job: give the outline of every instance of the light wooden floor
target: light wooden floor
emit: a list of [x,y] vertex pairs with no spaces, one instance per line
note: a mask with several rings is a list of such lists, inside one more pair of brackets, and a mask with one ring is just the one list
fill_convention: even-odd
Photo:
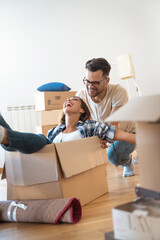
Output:
[[[131,201],[136,197],[134,188],[139,182],[138,169],[138,165],[135,165],[136,172],[136,176],[127,178],[122,178],[122,167],[115,167],[109,163],[107,165],[107,177],[109,189],[109,193],[104,195],[87,205],[83,207],[82,212],[82,217],[81,221],[77,224],[64,224],[56,225],[46,224],[14,223],[0,223],[0,240],[18,240],[22,239],[27,240],[66,240],[70,239],[77,240],[104,240],[104,233],[113,230],[112,219],[112,208],[118,205]],[[6,184],[5,180],[0,181],[0,200],[5,200],[6,188]]]

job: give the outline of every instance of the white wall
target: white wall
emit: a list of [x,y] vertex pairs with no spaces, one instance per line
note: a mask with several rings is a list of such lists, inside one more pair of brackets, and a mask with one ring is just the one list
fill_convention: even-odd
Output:
[[160,40],[160,0],[57,0],[0,0],[0,107],[5,105],[34,104],[34,96],[37,87],[46,82],[57,81],[63,82],[75,90],[83,87],[82,80],[85,72],[84,67],[86,61],[94,57],[104,57],[111,63],[113,63],[111,74],[111,82],[114,83],[120,82],[127,87],[126,81],[119,80],[117,67],[115,64],[117,55],[128,53],[132,55],[137,81],[141,89],[142,95],[147,95],[160,93],[160,73],[159,68],[160,50],[159,46]]

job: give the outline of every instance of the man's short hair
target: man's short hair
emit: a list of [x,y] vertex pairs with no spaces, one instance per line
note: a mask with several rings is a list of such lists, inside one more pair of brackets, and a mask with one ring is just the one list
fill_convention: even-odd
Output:
[[102,58],[94,58],[92,59],[87,61],[85,67],[87,69],[92,72],[95,72],[99,70],[102,70],[103,74],[104,77],[109,75],[111,68],[111,66],[106,59]]

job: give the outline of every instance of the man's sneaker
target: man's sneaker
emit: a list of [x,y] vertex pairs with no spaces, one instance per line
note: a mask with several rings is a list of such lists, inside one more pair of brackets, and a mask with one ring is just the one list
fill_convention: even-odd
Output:
[[138,164],[139,160],[138,158],[134,159],[133,158],[134,164]]
[[4,137],[4,129],[1,125],[0,127],[0,143],[1,143]]
[[134,166],[132,162],[131,161],[131,165],[130,166],[126,166],[122,167],[124,168],[122,176],[124,177],[128,177],[133,176],[135,175],[134,170]]
[[138,156],[137,149],[135,149],[132,153],[132,157],[134,164],[138,164]]

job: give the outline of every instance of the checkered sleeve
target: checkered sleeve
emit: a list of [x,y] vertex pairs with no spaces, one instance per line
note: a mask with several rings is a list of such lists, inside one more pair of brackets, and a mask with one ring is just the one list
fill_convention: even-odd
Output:
[[113,125],[109,125],[104,123],[98,122],[97,121],[95,128],[95,135],[99,136],[101,139],[106,140],[109,142],[112,142],[113,140],[116,129],[117,128]]
[[63,130],[65,127],[65,125],[63,124],[59,125],[58,126],[53,128],[49,130],[47,134],[47,138],[52,142],[53,142],[53,140],[62,130],[63,132]]
[[113,140],[116,129],[117,128],[113,125],[110,125],[100,122],[92,120],[91,120],[86,123],[88,124],[85,124],[85,133],[86,131],[85,137],[97,136],[104,140],[109,141],[107,142],[112,142]]

